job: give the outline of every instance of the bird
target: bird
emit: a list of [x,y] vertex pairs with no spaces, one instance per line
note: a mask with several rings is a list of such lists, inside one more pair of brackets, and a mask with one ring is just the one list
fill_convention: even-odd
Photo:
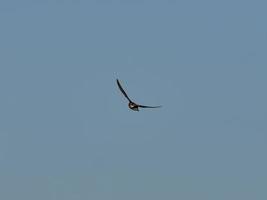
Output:
[[139,108],[159,108],[162,106],[147,106],[138,104],[134,102],[130,99],[125,91],[122,87],[118,79],[116,79],[117,84],[119,88],[122,93],[127,99],[129,101],[128,106],[131,110],[135,111],[139,111]]

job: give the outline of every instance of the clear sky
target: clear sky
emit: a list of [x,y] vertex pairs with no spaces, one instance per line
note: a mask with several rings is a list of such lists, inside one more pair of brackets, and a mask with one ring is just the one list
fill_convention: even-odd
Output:
[[[203,0],[179,1],[135,0],[101,0],[97,1],[73,0],[50,0],[44,1],[22,0],[0,0],[0,199],[7,200],[87,200],[149,200],[176,199],[191,200],[252,200],[267,200],[267,105],[267,25],[267,1],[229,0],[219,1]],[[119,91],[115,82],[116,78],[120,79],[129,96],[139,103],[151,105],[164,105],[159,109],[148,109],[135,112],[128,109],[126,100]]]

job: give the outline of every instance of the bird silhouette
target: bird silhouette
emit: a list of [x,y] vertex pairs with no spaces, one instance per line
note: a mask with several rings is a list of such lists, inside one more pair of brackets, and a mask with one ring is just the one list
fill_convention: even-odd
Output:
[[117,84],[119,88],[122,93],[127,99],[129,101],[128,106],[131,110],[135,111],[139,111],[139,108],[159,108],[162,106],[147,106],[138,104],[134,102],[130,99],[125,91],[122,87],[118,79],[117,80]]

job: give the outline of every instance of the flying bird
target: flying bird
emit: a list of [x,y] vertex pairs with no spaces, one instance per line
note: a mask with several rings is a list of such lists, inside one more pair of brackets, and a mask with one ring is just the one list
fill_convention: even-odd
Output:
[[125,91],[122,87],[118,79],[117,80],[117,84],[119,88],[122,93],[127,99],[129,101],[128,106],[128,107],[134,111],[139,111],[139,108],[158,108],[162,106],[147,106],[138,104],[134,102],[130,99]]

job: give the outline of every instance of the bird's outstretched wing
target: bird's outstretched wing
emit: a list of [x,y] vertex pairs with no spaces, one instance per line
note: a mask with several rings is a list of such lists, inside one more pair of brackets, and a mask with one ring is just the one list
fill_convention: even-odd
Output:
[[123,94],[128,100],[130,102],[132,102],[122,87],[118,79],[117,80],[117,84],[120,90]]
[[163,106],[148,106],[142,105],[138,105],[138,107],[145,108],[159,108]]

